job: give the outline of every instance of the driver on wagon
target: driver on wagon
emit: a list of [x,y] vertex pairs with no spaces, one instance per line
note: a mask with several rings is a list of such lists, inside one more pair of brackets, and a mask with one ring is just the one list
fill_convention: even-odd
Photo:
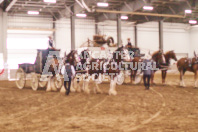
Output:
[[52,50],[56,50],[54,47],[53,42],[54,44],[52,37],[51,36],[47,37],[49,38],[48,45],[48,49]]
[[[130,38],[127,39],[128,42],[126,46],[126,47],[128,50],[128,51],[132,52],[133,50],[133,48]],[[130,53],[130,56],[132,56],[132,53]]]
[[128,38],[127,41],[128,41],[127,46],[128,48],[132,48],[132,44],[130,38]]

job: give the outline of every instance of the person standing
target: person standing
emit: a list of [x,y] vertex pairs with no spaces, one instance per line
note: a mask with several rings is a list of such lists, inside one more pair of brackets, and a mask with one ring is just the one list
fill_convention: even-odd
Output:
[[142,69],[143,73],[143,77],[144,85],[146,90],[149,90],[150,86],[150,80],[153,73],[153,66],[154,64],[152,60],[151,60],[149,55],[147,55],[145,59],[143,61],[144,68]]
[[67,59],[66,62],[66,63],[64,67],[63,68],[62,74],[64,75],[64,86],[66,90],[66,93],[64,94],[69,95],[70,92],[71,82],[75,75],[75,71],[74,66],[71,65]]

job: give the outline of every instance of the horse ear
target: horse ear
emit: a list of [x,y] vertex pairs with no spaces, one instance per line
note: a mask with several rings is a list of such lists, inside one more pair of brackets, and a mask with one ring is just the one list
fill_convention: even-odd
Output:
[[195,50],[194,52],[194,56],[197,57]]
[[148,54],[151,55],[150,50],[149,50]]
[[64,52],[64,59],[66,56],[66,52]]

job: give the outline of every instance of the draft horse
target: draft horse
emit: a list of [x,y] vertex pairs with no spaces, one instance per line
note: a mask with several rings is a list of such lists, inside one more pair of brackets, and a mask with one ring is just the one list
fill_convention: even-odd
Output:
[[[170,65],[170,60],[172,59],[176,61],[177,61],[177,58],[175,52],[173,50],[169,51],[164,54],[160,49],[159,51],[157,51],[152,54],[152,58],[156,63],[156,68],[160,69],[162,74],[161,73],[162,77],[162,84],[165,84],[165,81],[167,73],[168,68]],[[156,72],[155,70],[151,78],[151,83],[154,84],[154,73]]]
[[[130,58],[129,57],[127,53],[127,49],[126,49],[122,46],[123,47],[119,47],[113,54],[111,59],[94,59],[93,57],[87,65],[87,67],[93,67],[88,69],[87,73],[88,77],[93,76],[94,76],[95,82],[96,87],[92,87],[95,89],[93,89],[95,93],[102,93],[102,91],[99,87],[98,84],[98,80],[100,76],[101,75],[105,75],[103,74],[110,76],[110,84],[109,95],[117,95],[116,87],[117,77],[119,75],[120,71],[120,64],[124,61],[128,61],[126,60]],[[85,92],[90,93],[89,84],[90,81],[88,80],[89,79],[85,80]],[[95,67],[92,66],[96,65],[95,66]]]
[[177,67],[180,73],[180,86],[185,87],[185,84],[183,80],[183,77],[186,71],[189,71],[194,73],[195,75],[194,74],[195,84],[196,89],[198,86],[197,87],[198,82],[197,78],[198,72],[198,58],[195,52],[194,53],[194,57],[192,58],[181,58],[177,63]]

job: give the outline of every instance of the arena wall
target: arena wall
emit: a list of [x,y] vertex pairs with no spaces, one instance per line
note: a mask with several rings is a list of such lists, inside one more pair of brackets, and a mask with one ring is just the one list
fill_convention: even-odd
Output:
[[194,26],[191,28],[190,35],[190,51],[192,57],[194,51],[196,51],[198,55],[198,26]]
[[[168,23],[164,23],[164,51],[173,50],[177,53],[178,57],[191,56],[193,55],[193,51],[196,50],[198,53],[198,27],[192,27],[188,24]],[[47,39],[48,36],[53,34],[53,31],[49,31],[39,30],[40,29],[53,29],[53,19],[49,17],[38,17],[12,16],[8,16],[8,39],[13,38],[17,39],[18,38],[32,38],[36,40],[37,38],[43,39]],[[138,33],[138,46],[143,50],[147,51],[149,50],[153,51],[158,50],[159,45],[158,24],[157,22],[150,22],[146,23],[137,25]],[[71,49],[70,42],[71,44],[70,25],[70,18],[63,18],[56,21],[55,28],[56,29],[55,36],[55,43],[57,48],[63,51],[68,51]],[[84,43],[86,42],[88,38],[92,40],[95,33],[95,21],[90,19],[76,19],[75,24],[76,30],[75,35],[76,33],[76,48],[80,47]],[[30,49],[14,49],[10,48],[8,51],[8,67],[11,69],[16,69],[18,63],[22,63],[27,62],[33,63],[36,56],[36,49],[28,48]],[[116,21],[106,21],[98,23],[97,22],[100,34],[102,34],[113,37],[117,44],[117,34]],[[132,43],[134,44],[134,23],[132,22],[122,21],[122,41],[124,45],[127,43],[127,38],[131,38]],[[16,41],[13,43],[16,45],[20,45],[20,42]],[[32,43],[27,41],[27,45],[25,46],[33,45]],[[28,29],[33,29],[35,30],[26,30]],[[38,29],[36,32],[35,29]]]

